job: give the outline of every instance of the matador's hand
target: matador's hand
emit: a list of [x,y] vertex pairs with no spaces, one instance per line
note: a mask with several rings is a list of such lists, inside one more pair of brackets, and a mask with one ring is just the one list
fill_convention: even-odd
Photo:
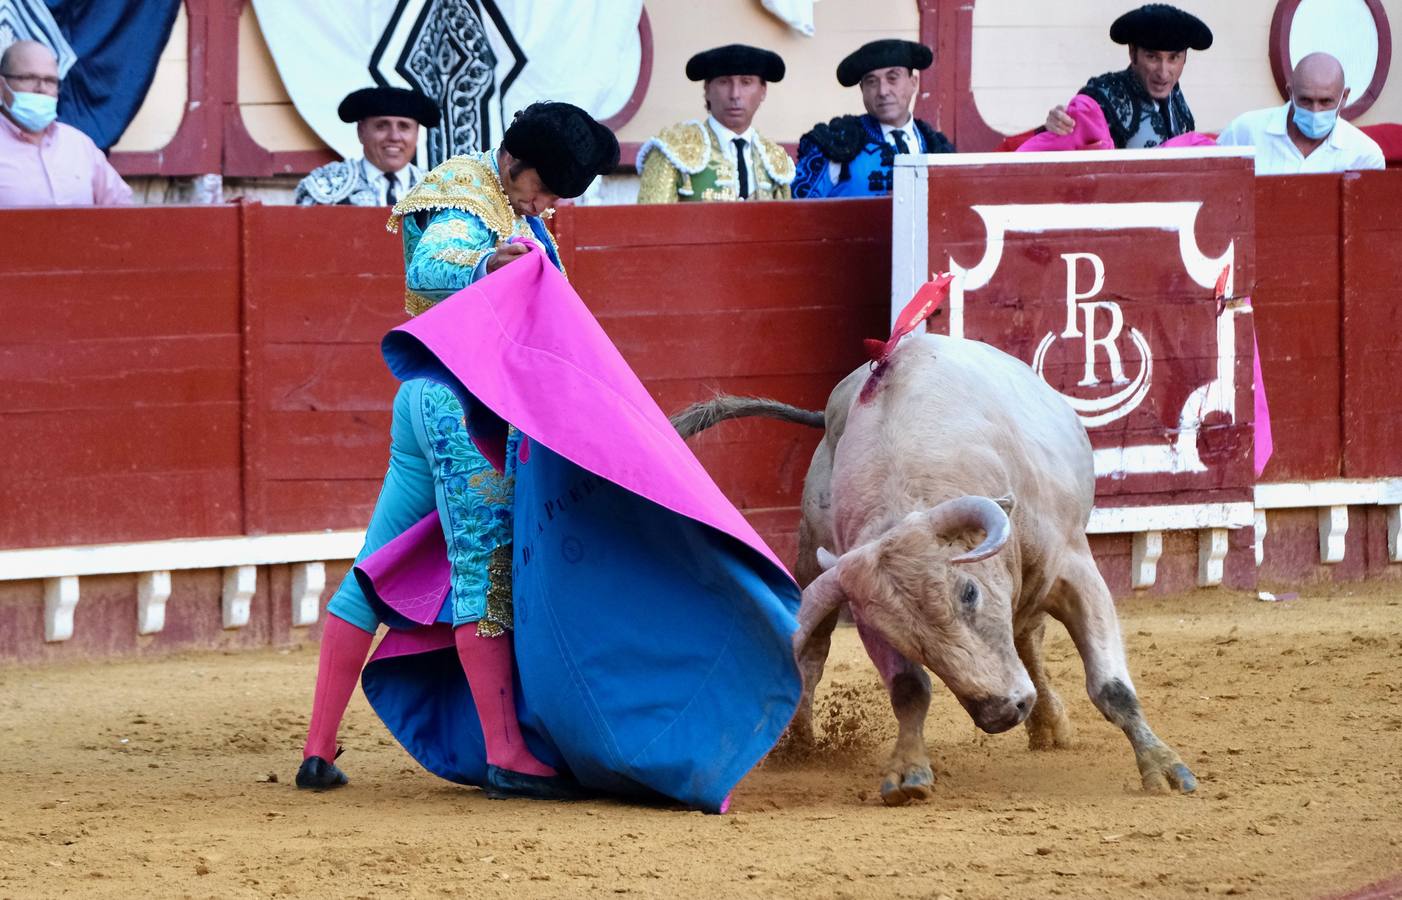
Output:
[[486,269],[488,273],[494,272],[503,266],[523,256],[531,250],[526,243],[516,242],[499,245],[486,263]]

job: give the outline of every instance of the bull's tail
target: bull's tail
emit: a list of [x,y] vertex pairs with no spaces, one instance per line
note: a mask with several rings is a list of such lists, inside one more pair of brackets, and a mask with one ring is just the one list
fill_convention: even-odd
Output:
[[725,420],[755,416],[771,418],[815,428],[824,428],[824,412],[808,410],[770,399],[719,394],[709,400],[696,403],[672,415],[669,420],[683,438],[688,438]]

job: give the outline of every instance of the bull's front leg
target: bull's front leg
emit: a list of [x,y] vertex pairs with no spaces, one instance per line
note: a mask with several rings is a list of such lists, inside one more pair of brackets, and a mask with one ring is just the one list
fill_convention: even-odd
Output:
[[1037,700],[1025,723],[1030,750],[1064,749],[1073,746],[1074,730],[1060,698],[1051,684],[1045,665],[1042,647],[1045,630],[1045,616],[1038,612],[1035,624],[1015,636],[1015,648],[1037,692]]
[[1113,599],[1087,547],[1070,560],[1052,599],[1051,614],[1063,623],[1072,637],[1084,664],[1088,694],[1105,718],[1123,731],[1132,745],[1144,789],[1150,793],[1191,792],[1197,788],[1196,778],[1177,753],[1154,734],[1144,716],[1130,677]]
[[872,629],[864,627],[854,611],[858,631],[868,654],[878,670],[887,689],[899,727],[897,742],[884,772],[880,789],[883,801],[889,806],[903,805],[912,800],[926,800],[932,796],[934,777],[924,739],[924,725],[931,699],[931,681],[922,666],[907,659]]

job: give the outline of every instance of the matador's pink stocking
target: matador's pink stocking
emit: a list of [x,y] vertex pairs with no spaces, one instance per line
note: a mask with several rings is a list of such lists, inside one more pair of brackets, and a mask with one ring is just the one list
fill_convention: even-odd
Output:
[[455,629],[454,634],[459,657],[478,712],[485,740],[487,762],[496,767],[529,775],[547,777],[556,776],[555,770],[539,761],[527,747],[522,736],[515,708],[513,673],[514,667],[513,645],[509,634],[498,637],[478,636],[476,622]]

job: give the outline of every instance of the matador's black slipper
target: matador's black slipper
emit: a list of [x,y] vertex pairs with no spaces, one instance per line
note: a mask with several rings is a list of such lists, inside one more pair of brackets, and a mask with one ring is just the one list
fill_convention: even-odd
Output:
[[[319,791],[332,789],[346,785],[349,779],[339,767],[319,756],[310,756],[304,760],[296,775],[295,784],[300,789],[309,789]],[[344,751],[338,748],[336,758]]]
[[489,798],[498,800],[515,798],[566,801],[586,799],[593,795],[576,781],[565,776],[537,776],[518,772],[491,765],[487,765],[486,782],[482,789]]

